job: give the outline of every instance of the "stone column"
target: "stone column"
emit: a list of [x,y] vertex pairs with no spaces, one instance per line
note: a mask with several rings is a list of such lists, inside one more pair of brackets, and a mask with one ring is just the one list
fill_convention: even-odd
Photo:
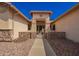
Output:
[[46,19],[45,28],[45,32],[49,32],[50,30],[50,23],[49,19],[50,18]]
[[32,30],[31,28],[32,32],[36,32],[36,20],[33,20],[32,23]]

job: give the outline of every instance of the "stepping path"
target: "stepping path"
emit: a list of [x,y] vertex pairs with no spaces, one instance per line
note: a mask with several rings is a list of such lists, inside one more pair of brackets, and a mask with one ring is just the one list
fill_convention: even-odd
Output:
[[45,52],[43,41],[41,38],[36,38],[34,43],[30,51],[28,56],[45,56],[46,55]]

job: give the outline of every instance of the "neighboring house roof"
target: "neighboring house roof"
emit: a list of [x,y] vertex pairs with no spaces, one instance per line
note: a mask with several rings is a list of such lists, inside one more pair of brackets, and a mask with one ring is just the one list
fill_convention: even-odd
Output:
[[13,7],[13,11],[14,10],[20,15],[24,18],[26,19],[26,21],[30,22],[30,20],[24,15],[14,6],[10,3],[4,2],[0,2],[0,4],[6,4],[10,6],[12,9]]
[[69,14],[73,11],[79,8],[79,3],[67,11],[63,14],[53,21],[50,23],[55,23],[56,21],[61,20],[59,19]]

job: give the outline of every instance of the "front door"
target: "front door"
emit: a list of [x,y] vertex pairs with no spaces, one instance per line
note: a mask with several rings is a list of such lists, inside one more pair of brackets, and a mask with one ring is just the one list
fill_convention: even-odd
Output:
[[45,26],[43,25],[37,25],[37,34],[45,32]]

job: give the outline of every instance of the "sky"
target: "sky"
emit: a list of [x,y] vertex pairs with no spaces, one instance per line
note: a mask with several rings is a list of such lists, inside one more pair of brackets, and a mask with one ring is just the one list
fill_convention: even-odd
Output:
[[30,21],[32,17],[30,14],[30,11],[32,10],[36,10],[39,11],[37,10],[44,11],[52,11],[52,15],[50,17],[51,20],[54,20],[58,17],[64,13],[68,10],[70,9],[78,3],[76,2],[12,2],[13,5],[21,12],[27,17],[28,17]]

